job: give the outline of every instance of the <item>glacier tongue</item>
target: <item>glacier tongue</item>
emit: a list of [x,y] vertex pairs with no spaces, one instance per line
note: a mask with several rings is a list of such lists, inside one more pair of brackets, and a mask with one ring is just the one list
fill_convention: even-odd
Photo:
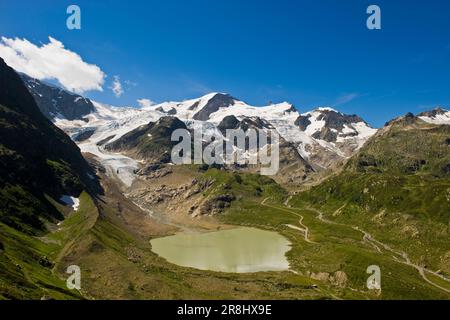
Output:
[[126,156],[119,154],[106,153],[98,146],[92,142],[88,142],[79,144],[80,150],[86,153],[90,153],[96,156],[99,160],[105,167],[109,176],[116,176],[122,181],[125,186],[130,187],[135,179],[135,172],[139,169],[139,165],[138,161]]

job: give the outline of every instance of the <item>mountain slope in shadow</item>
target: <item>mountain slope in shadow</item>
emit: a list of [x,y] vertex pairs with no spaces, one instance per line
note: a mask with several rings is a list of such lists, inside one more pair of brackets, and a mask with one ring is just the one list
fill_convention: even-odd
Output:
[[0,197],[0,222],[21,231],[32,234],[38,233],[45,230],[45,221],[64,218],[60,214],[48,200],[47,196],[57,200],[63,195],[79,196],[82,190],[99,191],[99,186],[94,173],[82,156],[78,147],[64,132],[56,127],[41,113],[34,100],[17,73],[0,58],[0,184],[1,188]]

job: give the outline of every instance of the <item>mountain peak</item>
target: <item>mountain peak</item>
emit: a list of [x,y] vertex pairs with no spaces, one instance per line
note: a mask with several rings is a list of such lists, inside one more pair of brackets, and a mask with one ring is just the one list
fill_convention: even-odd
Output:
[[397,117],[385,123],[385,127],[391,126],[394,125],[410,125],[416,122],[419,118],[414,115],[413,113],[409,112],[405,114],[405,115]]
[[415,123],[419,119],[425,122],[433,124],[444,125],[450,125],[450,111],[445,109],[441,107],[437,107],[437,108],[427,111],[422,112],[416,115],[410,112],[409,112],[403,116],[398,117],[386,123],[385,126],[388,126],[394,124],[405,124],[407,125]]
[[234,105],[237,100],[228,94],[218,93],[211,93],[201,98],[196,104],[195,109],[200,110],[194,114],[193,119],[196,120],[206,121],[209,120],[209,116],[213,113],[219,110],[219,109],[228,107]]
[[227,96],[230,97],[232,96],[228,93],[222,92],[211,92],[207,94],[206,94],[199,98],[203,100],[204,99],[208,100],[216,96],[223,97]]
[[315,111],[326,111],[330,112],[341,113],[335,109],[331,107],[319,107],[314,110]]
[[423,112],[417,115],[418,118],[426,122],[436,124],[450,124],[450,111],[445,109],[441,107],[436,107],[435,109],[428,111]]
[[286,101],[284,101],[284,102],[272,104],[271,104],[267,107],[273,107],[271,108],[279,109],[285,112],[297,112],[297,108],[292,104]]
[[448,110],[447,110],[442,107],[439,106],[435,108],[434,109],[422,112],[418,114],[419,118],[421,116],[432,116],[441,115],[446,113],[450,111]]
[[31,77],[23,73],[18,73],[30,93],[33,97],[42,113],[50,120],[60,119],[75,120],[80,119],[94,111],[94,105],[89,99],[47,83]]
[[302,131],[316,139],[332,143],[336,143],[346,141],[355,140],[355,143],[359,146],[369,137],[377,131],[371,127],[361,118],[355,114],[349,115],[341,113],[330,107],[320,107],[312,111],[299,115],[294,124],[298,126]]

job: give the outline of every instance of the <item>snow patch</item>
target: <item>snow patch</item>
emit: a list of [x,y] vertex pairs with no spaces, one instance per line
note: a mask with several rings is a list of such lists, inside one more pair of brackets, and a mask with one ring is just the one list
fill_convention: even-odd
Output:
[[79,198],[74,197],[66,195],[63,195],[60,199],[60,201],[64,203],[64,204],[72,207],[74,211],[77,211],[79,209],[79,205],[80,203]]

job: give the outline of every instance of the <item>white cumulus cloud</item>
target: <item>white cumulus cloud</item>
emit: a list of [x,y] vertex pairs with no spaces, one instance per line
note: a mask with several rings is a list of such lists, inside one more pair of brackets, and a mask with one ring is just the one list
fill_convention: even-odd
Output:
[[119,98],[124,92],[122,85],[120,81],[120,77],[116,75],[116,76],[113,77],[113,81],[111,86],[109,87],[113,92],[116,97]]
[[0,55],[9,66],[34,78],[41,80],[57,80],[59,84],[68,90],[80,94],[92,90],[103,91],[102,87],[104,82],[105,74],[98,66],[86,63],[78,54],[65,48],[63,43],[49,36],[49,43],[38,46],[25,39],[21,39],[17,38],[13,39],[2,37],[0,43]]
[[138,99],[137,101],[140,107],[143,108],[147,108],[155,104],[154,103],[154,102],[148,99],[146,99],[142,98],[144,99]]

